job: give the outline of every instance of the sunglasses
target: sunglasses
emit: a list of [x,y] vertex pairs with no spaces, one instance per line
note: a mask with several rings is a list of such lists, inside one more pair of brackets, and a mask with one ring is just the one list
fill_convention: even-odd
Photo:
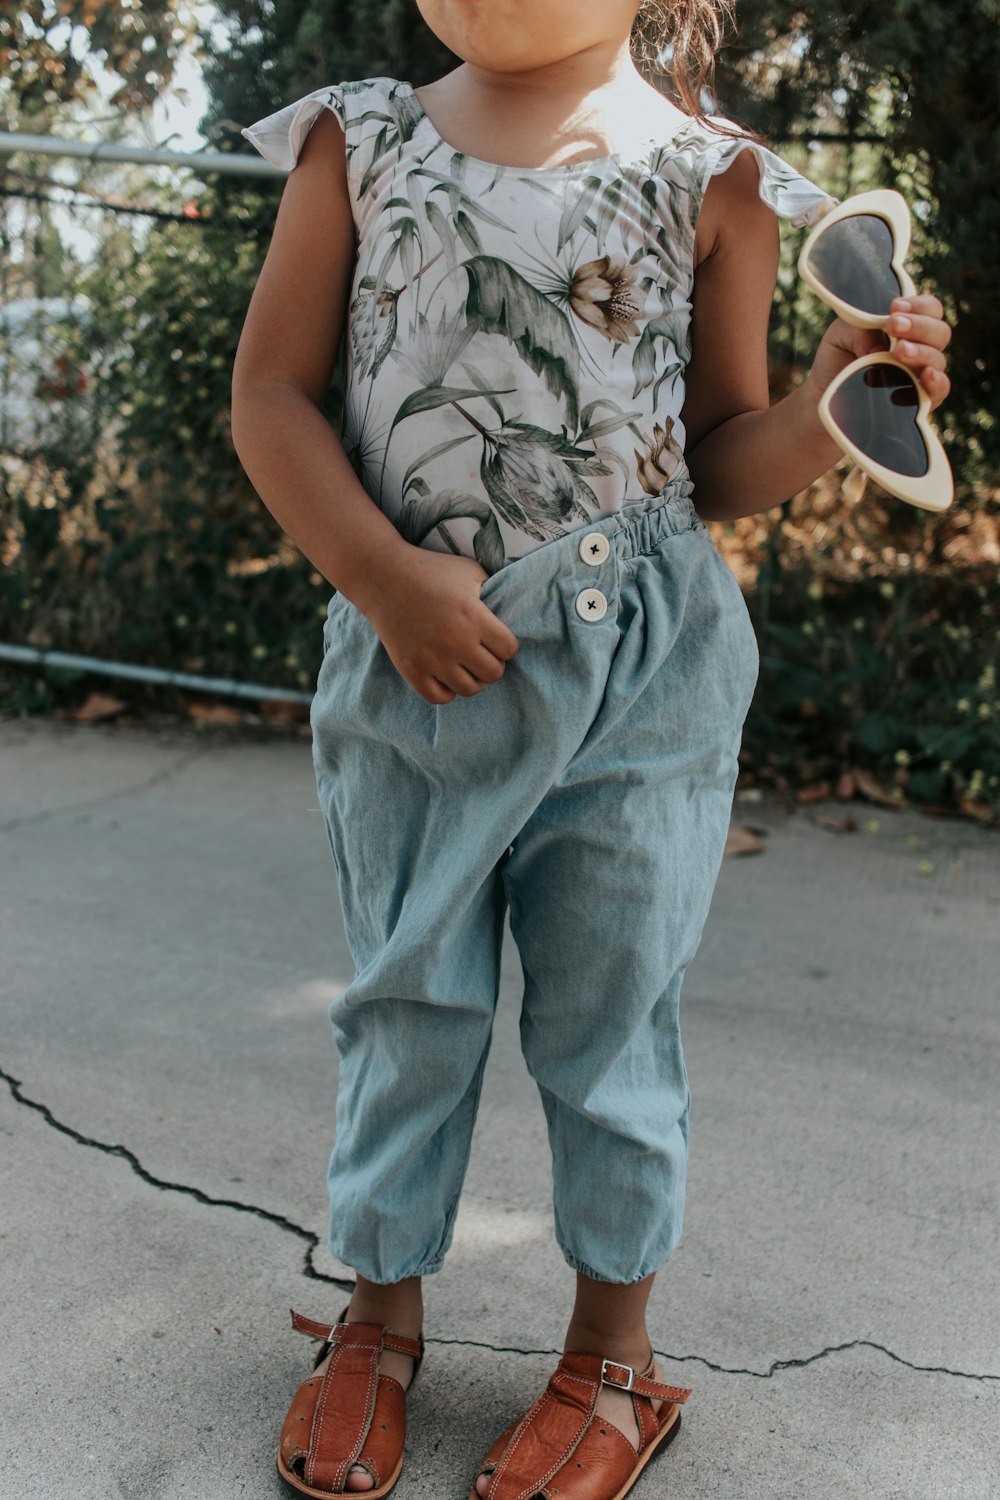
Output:
[[[931,398],[912,372],[893,355],[895,340],[890,334],[890,349],[857,358],[840,372],[823,393],[817,410],[825,428],[856,465],[843,486],[849,498],[860,499],[868,474],[890,493],[922,509],[941,512],[951,504],[954,493],[953,476],[942,443],[929,418]],[[913,296],[917,290],[903,263],[910,244],[912,224],[906,200],[895,190],[877,189],[849,197],[827,211],[813,227],[801,248],[798,263],[800,277],[845,321],[857,327],[885,330],[893,298]]]

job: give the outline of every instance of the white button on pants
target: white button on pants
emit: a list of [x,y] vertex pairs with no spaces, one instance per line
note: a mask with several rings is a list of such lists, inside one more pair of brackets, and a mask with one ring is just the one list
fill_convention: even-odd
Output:
[[576,611],[581,619],[589,621],[598,621],[606,614],[608,607],[608,601],[604,594],[598,589],[588,589],[581,592],[576,598],[575,605]]
[[589,565],[596,566],[604,562],[609,557],[610,547],[607,537],[598,531],[585,534],[579,544],[579,553],[582,560]]

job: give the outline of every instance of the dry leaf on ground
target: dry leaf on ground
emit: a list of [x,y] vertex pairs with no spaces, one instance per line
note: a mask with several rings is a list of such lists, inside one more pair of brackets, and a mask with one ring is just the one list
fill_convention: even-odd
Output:
[[729,830],[724,851],[724,857],[758,853],[763,851],[764,845],[762,840],[754,830],[746,826],[731,824]]
[[852,771],[859,793],[867,799],[880,805],[896,808],[902,808],[908,805],[905,798],[893,796],[883,788],[874,775],[862,768],[855,767]]
[[957,799],[961,812],[967,816],[981,822],[993,822],[997,817],[997,810],[990,804],[972,801],[960,794]]
[[263,718],[272,723],[281,724],[288,724],[308,721],[310,714],[310,704],[292,699],[270,699],[261,701],[258,711]]
[[855,831],[857,826],[855,819],[848,815],[838,819],[822,816],[816,816],[814,820],[817,825],[836,833],[843,833]]
[[116,698],[96,691],[90,693],[82,705],[69,716],[78,722],[94,722],[113,717],[125,709],[128,704]]
[[231,725],[241,724],[244,720],[243,714],[240,710],[229,705],[221,704],[207,704],[195,702],[191,702],[186,705],[186,711],[189,716],[201,722],[210,724]]
[[797,800],[801,803],[810,803],[828,799],[831,791],[831,784],[827,779],[811,785],[798,788],[795,794]]

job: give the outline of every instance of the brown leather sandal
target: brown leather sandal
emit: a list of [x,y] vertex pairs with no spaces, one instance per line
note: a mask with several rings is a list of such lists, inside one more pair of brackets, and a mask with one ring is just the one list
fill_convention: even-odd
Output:
[[[541,1398],[500,1436],[488,1452],[478,1472],[491,1474],[486,1500],[623,1500],[650,1460],[672,1442],[681,1425],[680,1405],[687,1400],[691,1390],[666,1385],[649,1378],[655,1364],[652,1358],[644,1373],[593,1354],[564,1353]],[[614,1424],[594,1412],[602,1383],[631,1393],[639,1434],[639,1450]],[[467,1500],[481,1500],[474,1481]],[[653,1409],[653,1399],[664,1402],[658,1413]]]
[[[308,1377],[300,1386],[285,1417],[277,1457],[277,1468],[283,1480],[296,1492],[322,1500],[331,1495],[356,1494],[359,1500],[379,1500],[393,1488],[402,1470],[406,1425],[406,1393],[398,1380],[378,1372],[382,1349],[411,1355],[416,1362],[410,1384],[416,1379],[424,1353],[424,1337],[414,1340],[377,1323],[345,1322],[347,1307],[336,1325],[322,1324],[292,1312],[293,1328],[323,1342],[314,1362],[314,1370],[332,1349],[332,1354],[324,1374]],[[373,1488],[359,1491],[347,1491],[347,1474],[357,1464],[372,1475]]]

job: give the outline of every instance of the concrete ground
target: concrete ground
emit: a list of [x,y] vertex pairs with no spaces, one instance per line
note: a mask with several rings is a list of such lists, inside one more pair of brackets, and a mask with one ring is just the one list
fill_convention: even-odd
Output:
[[[1,1500],[267,1500],[284,1493],[272,1465],[278,1425],[313,1347],[289,1329],[288,1306],[334,1318],[347,1298],[327,1277],[348,1275],[325,1251],[325,1173],[337,1073],[325,1007],[351,975],[306,739],[8,720],[0,725],[2,975],[0,1216],[5,1377],[0,1404]],[[1000,835],[968,823],[858,804],[799,808],[740,798],[735,817],[768,829],[763,854],[725,860],[700,950],[684,981],[684,1039],[695,1104],[685,1239],[653,1290],[651,1327],[669,1379],[693,1387],[680,1438],[634,1487],[635,1500],[870,1500],[994,1500],[1000,1491],[997,1103],[1000,967]],[[572,1281],[552,1241],[544,1116],[518,1050],[519,969],[508,936],[503,993],[462,1208],[446,1269],[426,1282],[428,1355],[410,1401],[410,1436],[398,1500],[461,1500],[492,1438],[541,1391],[561,1343]],[[836,835],[814,819],[851,811],[858,831]]]

